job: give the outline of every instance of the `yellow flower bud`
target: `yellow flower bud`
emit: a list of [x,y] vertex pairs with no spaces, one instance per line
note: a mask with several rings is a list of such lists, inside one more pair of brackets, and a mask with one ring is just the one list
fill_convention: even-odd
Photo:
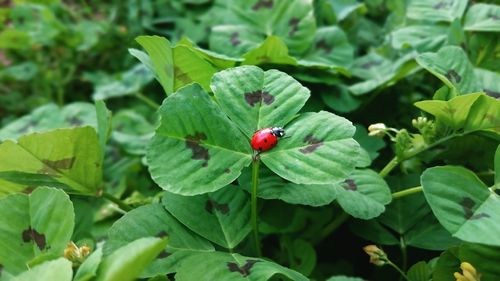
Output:
[[376,124],[371,124],[368,128],[369,133],[367,134],[370,136],[374,136],[383,137],[387,128],[385,124],[383,123],[374,123]]
[[480,281],[480,277],[481,275],[477,273],[476,269],[469,263],[467,262],[462,262],[460,266],[461,270],[462,268],[462,273],[456,272],[454,274],[456,281]]
[[370,263],[372,263],[378,266],[382,266],[388,262],[388,259],[386,253],[375,245],[368,245],[363,248],[363,250],[369,255],[370,259]]

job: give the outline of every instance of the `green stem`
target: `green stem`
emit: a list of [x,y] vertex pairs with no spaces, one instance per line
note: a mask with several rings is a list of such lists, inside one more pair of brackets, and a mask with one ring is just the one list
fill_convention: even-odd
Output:
[[420,192],[423,190],[422,186],[416,186],[418,187],[414,187],[403,190],[396,192],[392,193],[392,198],[395,199],[410,195],[416,193]]
[[388,264],[397,270],[401,275],[402,276],[408,281],[410,281],[406,274],[396,265],[390,261],[388,261]]
[[437,141],[431,144],[421,148],[413,150],[411,150],[401,159],[396,158],[398,157],[394,157],[379,173],[380,176],[384,177],[390,173],[398,164],[415,156],[421,153],[437,146],[451,139],[458,137],[464,136],[472,133],[476,131],[477,130],[474,130],[463,133],[459,134],[460,133],[455,133],[440,139]]
[[383,177],[387,176],[392,170],[393,169],[399,164],[397,157],[395,157],[391,159],[391,160],[379,173],[380,176]]
[[402,255],[402,270],[405,271],[406,271],[407,267],[407,262],[408,264],[407,257],[407,250],[406,243],[403,236],[400,236],[400,247]]
[[252,162],[252,181],[251,204],[251,222],[253,231],[253,235],[255,244],[255,248],[257,256],[260,257],[262,256],[259,237],[258,229],[257,206],[257,195],[259,176],[260,160],[256,156]]
[[153,109],[157,111],[160,106],[160,105],[151,99],[141,93],[137,93],[136,92],[135,97],[142,101]]
[[114,203],[119,206],[122,210],[127,211],[131,211],[132,209],[132,207],[131,207],[123,202],[123,201],[117,198],[111,194],[106,192],[103,192],[102,196],[108,200]]
[[320,237],[319,241],[320,241],[325,238],[341,225],[349,218],[349,215],[345,212],[341,211],[343,212],[339,215],[327,225],[324,227],[319,236]]

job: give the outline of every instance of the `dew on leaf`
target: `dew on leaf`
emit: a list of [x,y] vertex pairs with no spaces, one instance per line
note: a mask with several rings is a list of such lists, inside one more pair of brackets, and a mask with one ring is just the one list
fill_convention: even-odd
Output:
[[34,229],[31,228],[31,225],[30,227],[22,232],[22,238],[23,242],[28,243],[32,241],[37,245],[40,250],[41,250],[45,249],[46,245],[46,240],[45,235],[40,233]]
[[239,265],[233,262],[227,262],[227,264],[229,271],[234,272],[238,272],[244,277],[249,276],[250,274],[250,270],[253,266],[255,263],[260,262],[257,260],[246,260],[246,263],[241,267],[237,266]]

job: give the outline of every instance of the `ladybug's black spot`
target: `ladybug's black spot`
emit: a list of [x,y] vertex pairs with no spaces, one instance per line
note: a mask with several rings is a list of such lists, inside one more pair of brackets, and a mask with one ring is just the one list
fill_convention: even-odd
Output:
[[227,262],[227,265],[230,272],[238,272],[244,277],[249,276],[251,272],[250,271],[251,267],[252,268],[255,263],[259,262],[259,260],[246,260],[246,262],[243,266],[239,267],[238,264],[231,262]]
[[323,49],[327,54],[331,52],[332,48],[332,46],[328,45],[324,39],[321,40],[316,43],[316,48],[319,49]]
[[180,81],[184,84],[188,84],[194,81],[193,80],[187,73],[186,73],[177,66],[174,66],[174,71],[175,79],[179,80]]
[[186,147],[192,150],[192,159],[199,160],[206,160],[202,163],[202,167],[207,167],[208,165],[208,161],[210,158],[208,151],[209,150],[205,148],[200,145],[200,141],[208,139],[204,133],[199,132],[192,135],[187,135],[186,138]]
[[274,100],[274,96],[271,95],[267,92],[259,90],[253,92],[247,93],[244,94],[245,101],[252,107],[259,103],[263,102],[267,105],[273,104]]
[[161,259],[169,257],[171,255],[173,255],[165,250],[163,250],[157,257],[157,259]]
[[225,215],[228,214],[229,210],[229,208],[228,204],[220,204],[213,200],[207,200],[206,204],[205,205],[205,209],[208,213],[213,214],[214,212],[214,210],[221,212],[220,213]]
[[230,41],[233,46],[237,46],[242,43],[241,42],[238,37],[239,35],[239,33],[237,32],[233,32],[230,37]]
[[368,62],[361,65],[362,68],[365,69],[369,69],[373,67],[374,66],[380,65],[383,62],[381,61],[370,61],[372,62]]
[[31,228],[31,225],[30,227],[22,232],[22,238],[23,242],[28,243],[32,241],[37,245],[40,250],[41,250],[45,249],[46,245],[46,240],[45,235],[40,233],[34,229]]
[[468,197],[464,197],[460,204],[462,206],[464,213],[464,217],[471,220],[484,218],[485,217],[489,217],[491,216],[485,213],[473,214],[473,207],[475,206],[475,202],[470,198]]
[[261,151],[264,149],[261,147],[259,147],[258,150]]
[[500,99],[500,92],[496,92],[491,90],[485,89],[482,90],[487,94],[485,95],[487,95],[496,99]]
[[155,236],[159,238],[163,238],[169,235],[168,234],[166,231],[163,230],[159,232],[159,233]]
[[461,79],[461,77],[455,70],[451,69],[445,75],[446,78],[450,81],[456,83],[460,83]]
[[298,30],[298,25],[300,21],[300,19],[298,18],[292,17],[294,18],[291,18],[288,24],[290,25],[291,29],[288,34],[289,36],[293,36]]
[[262,8],[264,8],[271,9],[273,5],[273,0],[258,0],[252,7],[253,10],[256,11]]
[[352,179],[346,179],[342,185],[342,187],[346,190],[355,191],[357,190],[357,186],[354,180]]
[[320,140],[315,138],[310,134],[304,138],[304,142],[308,144],[309,144],[306,148],[300,149],[298,150],[302,153],[306,154],[314,152],[316,149],[322,145],[323,145],[323,142]]
[[265,137],[264,142],[267,143],[267,138],[266,139]]

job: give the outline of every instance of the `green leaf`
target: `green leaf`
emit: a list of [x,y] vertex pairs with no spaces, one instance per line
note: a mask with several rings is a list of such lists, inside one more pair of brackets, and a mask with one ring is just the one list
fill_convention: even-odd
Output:
[[128,70],[102,80],[101,82],[94,85],[95,88],[92,96],[94,100],[101,100],[119,97],[136,94],[138,92],[147,84],[152,81],[153,77],[152,73],[147,69],[145,65],[137,64]]
[[454,236],[465,241],[490,245],[500,245],[500,239],[497,234],[500,230],[500,225],[497,223],[500,218],[500,203],[498,195],[490,191],[483,182],[478,179],[475,174],[465,168],[453,166],[441,166],[427,169],[422,175],[421,180],[425,196],[435,215],[441,224]]
[[471,6],[467,12],[465,17],[464,30],[471,31],[497,32],[500,32],[500,20],[499,22],[500,14],[500,6],[491,4],[478,3]]
[[261,154],[262,162],[279,176],[298,184],[331,184],[345,179],[354,169],[359,151],[359,144],[352,138],[355,128],[348,120],[328,112],[322,111],[318,113],[308,113],[302,114],[285,128],[290,138],[281,140],[275,148],[267,152]]
[[413,25],[400,28],[396,30],[391,33],[391,43],[394,49],[404,49],[412,47],[420,52],[427,51],[431,51],[437,49],[443,45],[446,41],[447,37],[447,33],[449,28],[444,26],[424,25]]
[[213,66],[211,62],[204,59],[196,54],[193,49],[184,45],[178,45],[173,48],[174,64],[174,72],[175,76],[174,85],[174,90],[177,90],[184,86],[195,82],[200,84],[204,90],[209,91],[210,80],[217,71],[217,68]]
[[354,138],[360,145],[368,154],[371,160],[373,160],[377,158],[379,154],[379,152],[377,152],[386,146],[386,145],[383,139],[377,137],[369,136],[366,128],[358,124],[355,125],[356,131],[354,135]]
[[484,92],[491,97],[496,98],[496,99],[500,98],[500,84],[496,82],[500,80],[500,74],[497,72],[490,71],[485,69],[477,68],[475,68],[474,71],[476,79],[478,79],[479,83],[481,86]]
[[150,238],[140,238],[116,250],[110,255],[105,257],[99,267],[96,281],[130,281],[135,280],[140,274],[160,253],[167,245],[166,239],[148,237]]
[[306,240],[300,239],[296,239],[290,244],[285,246],[288,252],[289,252],[289,256],[291,261],[291,269],[295,270],[307,276],[311,274],[316,265],[316,259],[317,261],[316,253],[312,244]]
[[496,150],[494,158],[495,178],[495,184],[498,185],[500,184],[500,145],[499,145]]
[[[240,24],[234,25],[220,25],[212,27],[212,32],[209,39],[210,50],[233,57],[238,57],[259,47],[266,37],[266,34],[261,34],[256,30],[250,27]],[[274,47],[278,46],[280,49],[280,53],[284,53],[283,46],[278,42],[274,42]],[[287,55],[288,53],[288,47],[287,49]]]
[[150,172],[154,181],[161,187],[167,191],[183,195],[193,195],[216,191],[234,181],[241,174],[241,169],[251,162],[251,149],[249,143],[244,136],[219,109],[207,94],[197,83],[183,88],[166,99],[160,109],[161,123],[149,145],[147,152],[147,160]]
[[195,255],[188,258],[181,264],[175,278],[178,281],[207,280],[232,281],[245,280],[265,281],[270,279],[274,276],[284,277],[289,280],[300,281],[308,279],[299,273],[281,266],[275,263],[261,259],[242,256],[238,254],[231,254],[219,252],[212,252]]
[[471,108],[464,126],[464,131],[483,130],[493,130],[496,134],[500,134],[500,100],[491,97],[486,95],[481,95],[471,107]]
[[96,113],[97,119],[97,129],[100,147],[101,151],[105,151],[105,145],[111,134],[111,123],[112,113],[108,109],[104,101],[99,100],[95,102]]
[[340,85],[336,88],[330,87],[321,92],[321,97],[324,103],[329,107],[335,111],[342,113],[346,113],[354,111],[360,107],[362,103],[362,100],[357,98],[350,93],[347,87]]
[[3,49],[9,49],[20,50],[28,48],[30,46],[31,40],[30,36],[25,32],[18,30],[10,28],[8,29],[3,29],[0,33],[0,48]]
[[367,8],[366,7],[364,3],[360,3],[356,0],[330,0],[329,2],[331,5],[335,13],[337,20],[337,21],[341,21],[345,19],[351,14],[359,10],[363,10]]
[[384,205],[390,203],[392,199],[390,189],[382,177],[372,170],[356,170],[343,182],[335,185],[335,189],[337,200],[340,205],[346,212],[354,217],[362,219],[371,219],[378,216],[385,211]]
[[322,27],[317,30],[311,48],[309,48],[308,52],[303,55],[299,61],[299,64],[308,67],[308,66],[325,67],[337,67],[348,68],[353,61],[354,49],[350,44],[346,35],[342,29],[336,26],[331,26],[327,27]]
[[442,48],[436,53],[424,53],[419,55],[416,59],[417,63],[442,81],[449,87],[457,91],[462,94],[477,92],[481,90],[480,86],[475,78],[473,67],[469,61],[467,55],[460,47],[452,46],[449,46]]
[[356,277],[338,276],[333,276],[329,278],[325,281],[362,281],[365,280],[357,277]]
[[407,273],[408,279],[411,281],[429,281],[431,277],[432,272],[429,267],[425,261],[420,261],[411,266]]
[[160,254],[158,258],[151,263],[141,275],[143,277],[149,277],[161,274],[168,274],[176,271],[177,266],[182,259],[193,253],[214,251],[213,246],[206,240],[194,233],[178,221],[159,204],[151,204],[139,207],[127,213],[113,224],[109,231],[108,240],[104,246],[104,253],[108,254],[129,243],[137,239],[152,236],[161,237],[168,236],[169,242],[167,248]]
[[245,60],[243,64],[251,65],[266,64],[285,64],[296,65],[297,63],[296,59],[288,55],[288,48],[285,44],[279,37],[275,36],[268,36],[260,46],[242,55]]
[[171,193],[165,193],[162,200],[164,207],[176,218],[182,223],[198,234],[214,242],[219,245],[229,249],[233,249],[247,236],[251,229],[250,222],[250,203],[248,195],[243,191],[235,186],[230,185],[213,193],[209,193],[195,196],[182,196]]
[[21,273],[29,268],[28,264],[34,259],[56,258],[62,255],[65,248],[71,237],[74,225],[74,214],[72,204],[68,196],[63,191],[50,188],[42,187],[37,189],[31,195],[21,194],[14,194],[0,199],[0,211],[2,215],[0,218],[0,264],[9,272],[13,274]]
[[85,261],[81,264],[77,271],[73,280],[74,281],[89,281],[96,277],[98,268],[102,260],[102,247],[99,247],[87,257]]
[[17,119],[0,129],[0,140],[5,140],[9,139],[14,140],[25,134],[36,132],[44,132],[52,129],[63,128],[77,127],[89,125],[90,126],[97,127],[96,115],[96,109],[91,103],[77,102],[65,105],[63,108],[51,103],[37,108],[29,114]]
[[467,4],[467,0],[456,0],[450,1],[442,0],[438,1],[432,0],[420,0],[418,1],[411,1],[408,6],[406,16],[411,19],[417,20],[430,21],[443,21],[452,22],[456,18],[461,18],[466,8]]
[[269,127],[282,127],[288,123],[304,105],[309,96],[309,90],[287,74],[276,70],[264,71],[256,66],[243,66],[222,71],[214,75],[212,82],[212,88],[218,103],[221,108],[234,123],[239,126],[242,132],[249,138],[259,129]]
[[117,112],[113,117],[112,139],[122,147],[127,153],[135,155],[146,155],[146,148],[147,144],[154,134],[155,128],[144,116],[133,110],[125,109]]
[[245,61],[243,58],[238,58],[230,57],[225,55],[201,48],[197,46],[191,41],[187,37],[183,37],[176,45],[182,45],[187,47],[196,54],[200,57],[209,62],[215,66],[219,69],[224,69],[234,67],[236,63]]
[[39,70],[37,65],[36,64],[32,62],[27,61],[25,62],[10,66],[0,69],[0,78],[3,79],[8,78],[6,79],[11,79],[21,81],[28,81],[32,79],[37,74]]
[[[174,92],[174,61],[173,54],[170,43],[166,38],[158,36],[140,36],[135,39],[148,53],[150,57],[153,68],[147,63],[146,64],[155,74],[156,78],[162,86],[166,94],[169,95]],[[144,64],[146,62],[145,58],[141,59],[138,57]]]
[[23,136],[16,142],[8,140],[0,144],[0,157],[5,160],[0,163],[0,194],[6,194],[47,184],[59,187],[63,186],[68,190],[73,190],[81,194],[94,195],[102,188],[102,157],[97,136],[95,130],[89,126],[70,129],[60,129],[44,133],[37,133]]
[[13,281],[30,281],[34,280],[41,281],[51,281],[55,280],[60,281],[71,281],[73,276],[72,271],[72,266],[71,262],[63,258],[59,258],[59,259],[43,263],[34,267],[33,268],[18,275],[8,280]]

